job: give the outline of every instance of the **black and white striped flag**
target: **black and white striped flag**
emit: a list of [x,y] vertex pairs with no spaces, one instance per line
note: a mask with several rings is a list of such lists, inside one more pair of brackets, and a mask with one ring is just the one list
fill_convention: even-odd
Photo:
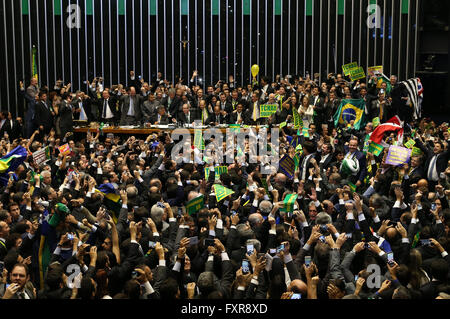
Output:
[[414,78],[400,83],[404,84],[408,92],[409,100],[408,99],[408,104],[414,108],[414,119],[420,119],[422,114],[422,109],[423,91],[423,87],[419,78]]

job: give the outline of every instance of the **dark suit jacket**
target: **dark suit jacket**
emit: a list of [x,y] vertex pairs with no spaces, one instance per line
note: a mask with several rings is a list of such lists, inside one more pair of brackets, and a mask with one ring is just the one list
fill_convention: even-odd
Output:
[[[161,119],[159,123],[161,125],[168,125],[170,122],[168,116],[169,115],[164,115]],[[152,117],[151,122],[152,124],[156,123],[158,120],[158,114],[156,114]]]
[[[450,155],[450,148],[440,153],[436,161],[436,168],[438,175],[442,172],[447,168],[448,162]],[[430,146],[426,146],[418,139],[416,139],[417,147],[421,149],[424,154],[426,155],[425,172],[424,172],[427,177],[427,173],[431,162],[431,160],[434,156],[435,155],[433,150]]]
[[121,122],[124,122],[130,109],[131,104],[131,100],[133,100],[134,110],[134,117],[139,121],[141,121],[142,117],[141,105],[142,103],[142,96],[136,95],[133,98],[129,95],[120,98],[121,108]]
[[[118,99],[114,96],[110,96],[109,101],[108,99],[108,104],[114,116],[112,120],[117,121],[119,120],[119,113],[117,107],[117,103]],[[103,111],[105,99],[101,98],[99,99],[95,99],[94,101],[97,105],[99,113],[98,118],[97,120],[101,121],[105,120],[103,117]]]
[[215,114],[211,114],[206,123],[206,125],[209,125],[214,126],[214,123],[223,124],[227,124],[227,117],[226,117],[221,114],[218,116],[218,120],[220,121],[217,122]]
[[180,98],[176,96],[175,96],[171,103],[169,107],[169,97],[164,98],[161,103],[166,109],[167,110],[168,110],[172,117],[176,117],[177,112],[180,111],[181,111],[182,102]]
[[18,120],[12,120],[12,127],[10,121],[11,120],[6,120],[1,130],[0,131],[0,136],[3,136],[5,131],[6,132],[7,132],[11,141],[12,141],[18,138],[22,135],[22,129],[23,127],[16,121]]
[[[229,114],[228,119],[229,124],[239,124],[237,123],[238,119],[238,115],[237,112],[232,112],[234,113]],[[243,121],[243,123],[247,122],[246,115],[244,111],[241,113],[241,117]]]
[[[82,101],[82,105],[88,119],[86,120],[90,123],[93,119],[92,111],[91,100],[89,99],[87,99]],[[74,119],[79,121],[81,113],[76,112],[78,113],[74,113]],[[78,100],[73,101],[72,104],[74,106],[78,108],[80,100],[76,99]]]
[[62,138],[68,132],[72,132],[73,130],[73,113],[72,108],[66,101],[62,101],[59,109],[60,123],[59,122]]
[[[44,134],[48,134],[53,126],[53,122],[54,118],[50,109],[45,106],[43,102],[40,102],[36,104],[36,112],[34,120],[35,122],[36,127],[39,127],[41,124],[44,128]],[[49,107],[51,106],[48,102],[47,105]]]
[[[319,94],[318,99],[315,105],[315,112],[316,114],[315,119],[315,123],[319,124],[324,123],[324,119],[326,118],[325,108],[324,104],[325,100]],[[309,100],[309,104],[312,105],[314,105],[315,97],[313,96],[311,96]]]
[[[178,114],[178,118],[177,119],[178,123],[185,124],[191,124],[197,120],[199,119],[196,111],[190,110],[190,117],[189,122],[186,115],[182,112]],[[200,119],[201,121],[201,118]]]

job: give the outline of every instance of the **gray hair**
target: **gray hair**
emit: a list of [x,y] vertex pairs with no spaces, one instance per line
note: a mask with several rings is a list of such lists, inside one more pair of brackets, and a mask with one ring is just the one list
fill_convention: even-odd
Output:
[[200,274],[197,281],[197,285],[199,289],[202,294],[208,294],[213,291],[214,291],[215,287],[214,280],[214,273],[210,271],[208,271]]
[[328,213],[322,212],[318,214],[317,213],[316,220],[316,224],[325,225],[330,224],[332,222],[332,218],[331,217]]
[[162,222],[162,217],[164,213],[164,211],[160,206],[159,208],[156,204],[152,207],[151,212],[151,217],[155,224],[159,222]]
[[251,228],[247,228],[247,225],[243,224],[238,224],[236,227],[236,229],[239,235],[239,237],[246,239],[251,239],[254,237],[254,233],[252,229]]
[[255,239],[250,239],[246,241],[246,245],[253,245],[256,251],[259,252],[260,252],[261,248],[261,242],[259,240]]
[[384,202],[384,201],[380,195],[378,194],[373,194],[371,197],[373,205],[378,206],[376,207],[380,207],[383,206]]
[[273,206],[271,202],[266,200],[263,200],[259,205],[259,209],[262,215],[269,215],[271,213]]

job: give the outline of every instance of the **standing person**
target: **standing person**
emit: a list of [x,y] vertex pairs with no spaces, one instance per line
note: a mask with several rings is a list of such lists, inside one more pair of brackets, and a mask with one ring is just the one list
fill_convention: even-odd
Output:
[[71,104],[72,100],[72,97],[70,93],[64,93],[62,97],[63,99],[59,109],[60,122],[59,124],[61,132],[61,138],[64,138],[68,132],[73,132],[73,109]]
[[98,99],[95,101],[97,105],[100,112],[99,121],[106,123],[113,124],[118,121],[118,117],[116,105],[117,103],[117,98],[113,96],[111,96],[109,90],[106,90],[102,92],[102,97]]
[[145,123],[150,123],[152,118],[156,115],[158,107],[162,104],[158,100],[157,102],[155,94],[149,92],[148,96],[148,100],[144,102],[142,107],[143,121]]
[[89,96],[84,93],[80,91],[77,91],[76,96],[72,103],[72,106],[76,108],[77,112],[73,115],[75,120],[84,121],[90,122],[92,119],[91,102]]
[[141,121],[142,117],[141,107],[142,97],[138,95],[136,95],[136,91],[135,87],[129,87],[128,95],[121,97],[120,101],[122,105],[122,112],[120,124],[123,125],[139,125]]
[[22,81],[20,84],[21,90],[24,94],[24,97],[27,103],[27,109],[25,117],[25,124],[26,136],[28,139],[32,135],[35,130],[34,122],[33,122],[36,110],[35,109],[39,93],[38,80],[34,76],[31,80],[30,86],[26,90],[24,93],[24,87]]
[[39,92],[39,101],[36,105],[36,112],[34,121],[35,123],[35,127],[38,127],[41,134],[48,135],[53,125],[54,118],[53,114],[53,110],[47,99],[47,92]]

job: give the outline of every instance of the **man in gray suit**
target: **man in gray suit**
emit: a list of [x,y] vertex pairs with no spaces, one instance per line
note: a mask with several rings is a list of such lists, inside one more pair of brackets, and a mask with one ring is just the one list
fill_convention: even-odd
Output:
[[151,93],[149,93],[148,98],[148,100],[144,102],[142,107],[143,121],[145,123],[150,123],[152,118],[157,114],[157,110],[158,108],[161,104],[161,102],[157,100],[156,99],[155,95]]
[[2,299],[36,299],[36,294],[35,290],[33,286],[29,284],[30,277],[27,266],[19,263],[15,265],[11,271],[10,275],[10,279],[11,283],[8,288],[3,284],[0,288],[0,294],[2,297]]
[[26,135],[29,139],[35,130],[34,120],[36,109],[37,100],[39,95],[39,91],[38,82],[37,78],[33,77],[31,80],[30,86],[26,89],[24,96],[26,100],[28,105],[25,117]]
[[142,119],[142,113],[141,109],[142,97],[137,95],[136,94],[136,90],[134,87],[130,87],[129,90],[128,95],[123,96],[120,100],[122,105],[121,120],[120,125],[139,125]]

